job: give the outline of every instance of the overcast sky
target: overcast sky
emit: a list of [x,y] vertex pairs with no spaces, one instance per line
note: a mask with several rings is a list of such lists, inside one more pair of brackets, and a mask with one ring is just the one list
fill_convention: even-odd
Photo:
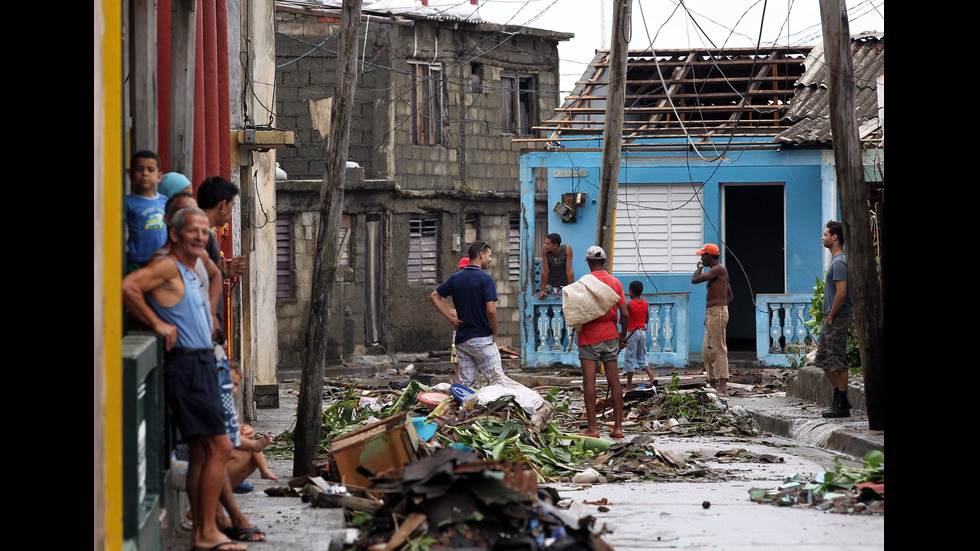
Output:
[[[633,0],[632,31],[629,42],[629,49],[654,49],[755,46],[758,41],[764,46],[777,45],[814,45],[821,41],[819,4],[818,0],[684,0],[683,4],[678,0]],[[480,0],[480,17],[489,21],[574,33],[575,39],[559,44],[562,98],[568,94],[593,57],[596,49],[609,49],[613,0]],[[884,0],[847,0],[851,35],[866,31],[884,32]]]

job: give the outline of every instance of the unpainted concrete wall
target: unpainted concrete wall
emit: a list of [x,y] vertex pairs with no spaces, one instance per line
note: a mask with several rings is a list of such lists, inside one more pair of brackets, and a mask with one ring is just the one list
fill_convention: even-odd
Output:
[[[550,116],[558,103],[558,36],[539,31],[530,35],[498,33],[486,26],[419,20],[402,25],[372,21],[361,25],[357,44],[363,62],[357,83],[350,136],[349,159],[364,168],[359,178],[348,176],[344,212],[351,217],[350,268],[339,269],[328,326],[331,356],[342,357],[344,307],[350,307],[355,321],[355,353],[370,345],[364,341],[364,228],[368,215],[382,215],[383,224],[381,343],[389,353],[446,350],[450,347],[451,326],[432,308],[427,298],[437,285],[407,285],[409,221],[413,213],[439,216],[437,281],[442,282],[454,272],[468,245],[464,237],[459,251],[452,251],[454,233],[464,236],[464,218],[467,213],[478,214],[477,239],[490,241],[494,262],[489,271],[497,283],[498,299],[499,346],[520,347],[517,281],[508,281],[509,216],[520,213],[519,146],[501,127],[500,73],[536,74],[538,120]],[[280,367],[300,366],[304,352],[319,197],[327,146],[323,137],[314,129],[309,102],[333,97],[338,26],[306,15],[278,12],[277,17],[277,126],[297,131],[300,147],[278,151],[278,161],[290,180],[277,183],[278,216],[289,216],[292,222],[294,297],[277,300]],[[441,62],[443,67],[445,116],[444,138],[442,145],[412,145],[409,60]]]

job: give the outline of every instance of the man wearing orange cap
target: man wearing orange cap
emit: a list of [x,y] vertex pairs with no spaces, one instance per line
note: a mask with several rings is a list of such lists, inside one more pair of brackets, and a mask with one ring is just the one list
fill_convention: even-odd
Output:
[[[692,284],[707,282],[705,328],[702,352],[702,359],[707,372],[708,384],[722,395],[728,397],[727,384],[729,372],[725,332],[729,318],[728,305],[734,299],[729,280],[729,272],[719,261],[720,250],[718,246],[712,243],[707,243],[695,253],[702,256],[691,279]],[[705,265],[709,269],[703,272]]]

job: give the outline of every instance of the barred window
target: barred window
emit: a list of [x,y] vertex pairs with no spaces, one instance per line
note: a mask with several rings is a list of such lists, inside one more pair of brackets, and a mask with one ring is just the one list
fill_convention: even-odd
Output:
[[282,217],[277,219],[276,224],[276,298],[293,298],[293,277],[291,267],[291,220],[287,217]]
[[510,214],[509,235],[508,273],[508,281],[519,281],[520,271],[520,214]]
[[410,219],[409,249],[407,271],[408,285],[424,285],[437,283],[437,248],[438,236],[437,217],[429,216],[413,215]]

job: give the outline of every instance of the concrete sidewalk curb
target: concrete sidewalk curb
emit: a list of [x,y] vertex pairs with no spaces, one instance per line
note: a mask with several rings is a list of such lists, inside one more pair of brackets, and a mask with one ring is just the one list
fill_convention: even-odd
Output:
[[784,396],[734,397],[728,399],[729,406],[741,406],[756,422],[762,430],[800,443],[817,447],[829,451],[842,454],[859,461],[868,451],[876,450],[884,451],[884,432],[869,430],[866,416],[854,412],[850,418],[829,419],[823,418],[821,414],[822,408],[799,398]]

